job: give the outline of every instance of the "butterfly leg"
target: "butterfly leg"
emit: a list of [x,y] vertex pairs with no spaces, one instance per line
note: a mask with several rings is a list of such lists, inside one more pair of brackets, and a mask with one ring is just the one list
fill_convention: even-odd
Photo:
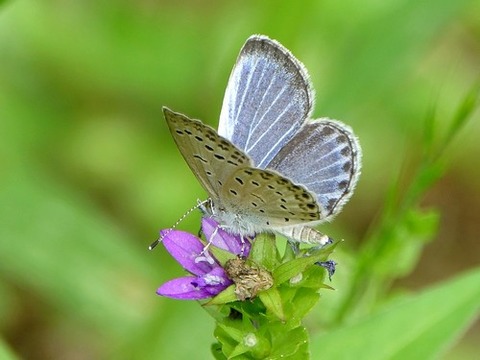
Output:
[[241,245],[240,257],[244,259],[245,257],[246,259],[245,253],[247,249],[246,246],[246,242],[249,241],[248,239],[246,240],[243,235],[240,236],[241,242],[242,247]]
[[[207,239],[207,243],[203,248],[202,250],[195,259],[195,262],[200,262],[204,261],[210,264],[214,264],[214,260],[212,257],[208,252],[208,249],[212,243],[212,241],[216,234],[217,234],[218,228],[215,228],[215,229],[211,236]],[[200,229],[199,232],[199,236],[200,238],[200,233],[203,233],[202,229]]]
[[211,235],[207,240],[207,244],[204,247],[200,255],[204,255],[207,251],[208,249],[211,245],[214,239],[218,232],[218,227],[216,227]]
[[296,257],[300,252],[300,243],[297,241],[293,240],[289,238],[287,238],[287,241],[290,246],[292,250]]
[[210,197],[205,200],[203,200],[197,199],[197,205],[196,207],[205,215],[209,216],[214,215],[214,212],[213,203]]

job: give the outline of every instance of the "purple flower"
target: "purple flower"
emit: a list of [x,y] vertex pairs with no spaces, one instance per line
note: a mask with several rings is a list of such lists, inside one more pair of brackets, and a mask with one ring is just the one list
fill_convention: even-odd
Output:
[[[208,251],[204,251],[205,245],[195,236],[186,232],[174,230],[162,230],[163,244],[167,250],[180,264],[186,270],[193,275],[170,280],[159,287],[156,294],[176,299],[197,300],[204,299],[212,297],[219,293],[233,283],[227,276],[224,269],[220,264]],[[247,256],[250,250],[251,244],[247,241],[243,241],[240,237],[229,234],[219,227],[217,223],[211,218],[204,218],[202,221],[202,229],[205,236],[213,245],[237,255]]]
[[238,235],[233,235],[220,228],[217,222],[210,217],[204,217],[202,220],[202,230],[207,240],[209,239],[212,243],[214,245],[217,247],[230,252],[236,255],[240,255],[246,258],[250,252],[251,244],[246,238],[242,242],[242,238]]

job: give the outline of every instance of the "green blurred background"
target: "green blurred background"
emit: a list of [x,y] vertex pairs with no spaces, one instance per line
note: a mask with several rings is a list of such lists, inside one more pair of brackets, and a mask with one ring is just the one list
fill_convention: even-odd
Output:
[[[175,359],[208,358],[214,323],[198,304],[159,298],[154,294],[159,283],[183,273],[161,246],[151,253],[146,248],[162,228],[169,227],[205,194],[175,148],[161,113],[162,104],[216,126],[227,80],[240,47],[249,35],[260,32],[280,41],[305,63],[318,94],[314,115],[341,119],[355,129],[364,150],[363,174],[355,194],[340,216],[321,230],[336,238],[345,240],[338,251],[355,257],[355,250],[380,212],[388,186],[397,179],[403,161],[416,162],[425,112],[435,104],[440,121],[450,119],[457,105],[480,75],[480,2],[468,0],[419,0],[233,1],[16,1],[0,2],[0,328],[5,348],[24,358],[90,359],[95,358],[168,358]],[[480,205],[480,167],[479,116],[478,112],[449,149],[449,173],[428,193],[423,206],[440,208],[442,218],[438,236],[427,247],[413,273],[397,282],[396,289],[412,292],[451,277],[480,263],[479,221]],[[449,359],[468,358],[473,343],[480,340],[478,324],[445,357]],[[348,277],[347,266],[340,265],[331,285],[338,290],[325,294],[323,303],[333,303],[342,291],[342,278]],[[190,215],[179,228],[194,232],[198,231],[199,214]],[[318,307],[311,322],[321,323],[323,307]]]

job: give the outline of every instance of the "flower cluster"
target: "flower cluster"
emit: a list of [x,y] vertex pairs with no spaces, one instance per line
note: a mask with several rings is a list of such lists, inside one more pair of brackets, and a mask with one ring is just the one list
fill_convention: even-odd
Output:
[[321,288],[331,288],[321,281],[327,274],[330,278],[335,270],[335,262],[327,259],[336,245],[328,242],[320,246],[301,249],[297,246],[287,246],[282,255],[277,246],[277,242],[273,234],[260,234],[251,242],[247,239],[232,235],[223,230],[213,219],[207,217],[202,220],[202,229],[206,241],[186,232],[174,230],[165,230],[161,232],[163,244],[168,251],[190,275],[167,281],[159,287],[156,294],[176,299],[193,300],[207,300],[201,304],[208,307],[209,312],[216,320],[215,337],[218,342],[211,347],[216,359],[227,359],[242,355],[244,359],[257,358],[308,358],[308,334],[301,320],[313,307],[320,297],[318,292]]
[[[215,296],[232,284],[224,269],[217,259],[211,255],[204,243],[198,238],[190,233],[174,230],[161,230],[161,236],[163,239],[163,244],[168,251],[179,263],[186,270],[192,275],[171,280],[163,284],[157,291],[158,295],[177,299],[198,300],[209,298]],[[251,244],[246,240],[242,240],[241,236],[234,236],[221,229],[213,219],[206,217],[202,221],[202,231],[210,244],[238,256],[247,257],[250,251]]]

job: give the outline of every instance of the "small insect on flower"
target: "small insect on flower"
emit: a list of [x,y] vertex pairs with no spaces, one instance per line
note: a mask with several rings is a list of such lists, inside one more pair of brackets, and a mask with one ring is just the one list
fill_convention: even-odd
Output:
[[[162,230],[161,235],[163,239],[163,244],[167,250],[177,261],[184,269],[188,271],[191,275],[171,280],[158,287],[157,294],[163,296],[177,299],[192,300],[198,300],[210,298],[218,294],[232,284],[232,280],[230,280],[221,264],[212,256],[198,237],[186,232],[174,230]],[[248,256],[250,249],[250,243],[239,236],[232,235],[219,228],[217,223],[209,217],[202,220],[202,230],[209,242],[217,247],[230,252],[236,255]]]
[[334,261],[332,260],[328,260],[326,261],[316,262],[316,264],[326,269],[328,274],[328,275],[330,282],[336,270],[336,265],[338,264]]
[[260,267],[249,265],[243,259],[237,258],[228,261],[225,265],[225,270],[229,278],[233,280],[235,284],[235,292],[237,299],[242,301],[256,297],[259,292],[266,290],[272,287],[274,282],[272,275],[266,270]]

